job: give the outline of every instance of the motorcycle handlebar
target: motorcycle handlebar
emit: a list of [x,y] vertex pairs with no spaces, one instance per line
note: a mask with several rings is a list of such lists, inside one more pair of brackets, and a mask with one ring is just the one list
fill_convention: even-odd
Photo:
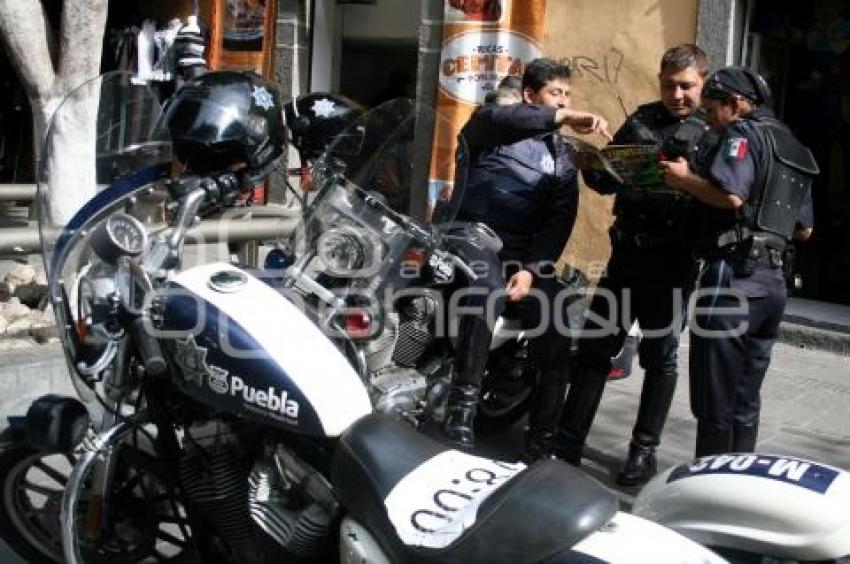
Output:
[[158,341],[147,332],[145,321],[144,317],[138,317],[129,324],[129,332],[144,365],[147,374],[154,377],[163,375],[166,371],[167,365]]

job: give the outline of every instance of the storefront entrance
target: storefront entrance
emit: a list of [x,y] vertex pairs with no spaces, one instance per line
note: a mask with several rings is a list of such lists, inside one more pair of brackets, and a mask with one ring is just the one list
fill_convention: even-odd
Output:
[[798,269],[803,277],[802,297],[850,305],[850,167],[847,163],[850,156],[850,7],[845,0],[816,0],[812,3],[790,0],[757,0],[753,7],[744,55],[744,64],[757,69],[767,78],[774,90],[776,112],[813,151],[822,171],[813,188],[815,223],[814,236],[809,242],[798,246]]

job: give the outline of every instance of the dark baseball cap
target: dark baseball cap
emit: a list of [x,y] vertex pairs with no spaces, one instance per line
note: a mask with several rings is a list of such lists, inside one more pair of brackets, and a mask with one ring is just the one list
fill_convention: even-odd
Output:
[[706,80],[702,90],[702,96],[711,99],[725,100],[731,95],[737,95],[748,99],[758,104],[769,104],[772,96],[770,89],[763,77],[749,69],[738,67],[726,67],[711,74]]

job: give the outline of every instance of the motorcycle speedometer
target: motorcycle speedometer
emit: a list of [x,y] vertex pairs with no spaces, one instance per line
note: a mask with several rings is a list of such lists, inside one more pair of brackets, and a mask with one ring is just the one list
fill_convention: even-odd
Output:
[[93,249],[102,260],[113,265],[121,255],[133,257],[140,255],[145,250],[147,243],[147,233],[141,222],[132,216],[125,213],[117,213],[112,215],[99,225],[92,234],[91,243]]

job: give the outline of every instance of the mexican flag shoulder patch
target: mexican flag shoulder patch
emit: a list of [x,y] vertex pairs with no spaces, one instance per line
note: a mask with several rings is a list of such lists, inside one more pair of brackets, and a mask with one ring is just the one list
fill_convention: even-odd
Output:
[[723,149],[725,157],[731,160],[740,160],[746,157],[748,150],[748,140],[743,137],[732,137],[727,140],[724,148]]

